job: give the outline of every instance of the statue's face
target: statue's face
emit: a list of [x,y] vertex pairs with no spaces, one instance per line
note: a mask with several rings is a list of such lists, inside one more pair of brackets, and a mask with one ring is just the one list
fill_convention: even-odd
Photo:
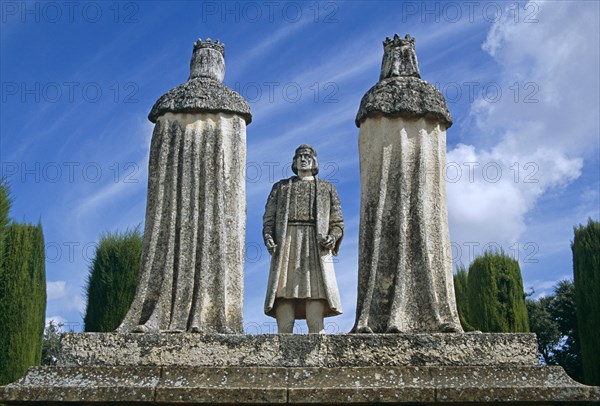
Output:
[[311,153],[307,151],[306,152],[302,151],[296,157],[296,163],[295,161],[296,166],[299,171],[304,170],[312,170],[313,168],[314,163],[314,159]]

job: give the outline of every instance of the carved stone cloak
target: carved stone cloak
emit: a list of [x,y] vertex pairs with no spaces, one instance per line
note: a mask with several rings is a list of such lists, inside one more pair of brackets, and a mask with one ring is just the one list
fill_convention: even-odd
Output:
[[[343,235],[343,219],[337,191],[329,182],[315,178],[316,192],[316,235],[325,235],[330,234],[330,230],[333,225],[337,225],[342,231],[342,235],[337,238],[334,248],[330,250],[320,247],[320,268],[316,271],[321,272],[325,287],[328,306],[325,317],[335,316],[342,313],[341,302],[333,265],[333,257],[338,254]],[[285,242],[286,233],[288,226],[288,220],[292,181],[295,177],[279,181],[274,185],[270,194],[265,208],[263,234],[271,235],[277,246],[271,260],[264,310],[267,315],[275,317],[274,308],[281,269],[282,257],[280,248]],[[301,314],[295,318],[299,319],[303,318]]]
[[384,42],[384,55],[380,80],[363,97],[355,124],[360,128],[359,143],[361,182],[361,204],[359,246],[359,273],[356,322],[352,332],[371,333],[462,332],[457,312],[454,294],[445,179],[446,153],[446,129],[453,123],[444,98],[435,87],[421,79],[414,50],[414,39],[408,36],[403,40],[397,36]]

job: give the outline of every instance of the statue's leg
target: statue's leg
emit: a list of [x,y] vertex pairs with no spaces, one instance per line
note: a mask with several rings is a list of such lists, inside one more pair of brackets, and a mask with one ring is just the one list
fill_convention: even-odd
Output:
[[295,318],[295,305],[293,300],[287,299],[277,299],[274,305],[279,334],[289,334],[293,333],[293,330]]
[[306,302],[306,320],[308,327],[309,333],[324,334],[324,317],[325,309],[327,305],[326,301],[322,299],[313,300],[307,299]]

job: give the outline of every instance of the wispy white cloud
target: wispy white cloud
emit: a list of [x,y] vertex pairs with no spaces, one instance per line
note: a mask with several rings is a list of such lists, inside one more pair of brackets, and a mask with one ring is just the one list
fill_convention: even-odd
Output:
[[131,185],[124,182],[112,182],[102,187],[94,193],[87,196],[79,202],[74,212],[79,216],[85,217],[87,214],[92,212],[99,207],[111,201],[113,202],[118,198],[128,198],[128,193],[132,191]]
[[259,42],[253,47],[246,51],[236,62],[234,74],[230,78],[234,80],[239,76],[243,76],[245,70],[257,63],[263,57],[273,50],[284,41],[294,35],[298,35],[298,32],[304,29],[310,24],[311,20],[308,18],[304,18],[293,24],[285,24],[281,26],[270,35],[270,36]]
[[66,281],[48,281],[46,285],[47,300],[55,300],[63,298],[67,293],[66,285]]
[[[598,37],[593,24],[563,24],[567,15],[573,21],[585,21],[596,18],[598,13],[579,2],[549,2],[540,4],[539,22],[535,24],[516,23],[508,18],[493,24],[482,48],[496,59],[500,70],[499,81],[506,90],[512,83],[519,83],[522,92],[516,100],[514,94],[506,94],[494,104],[481,99],[472,104],[471,114],[476,124],[470,131],[484,135],[482,146],[458,145],[448,152],[448,199],[452,239],[460,244],[469,242],[501,244],[506,251],[523,236],[528,226],[527,216],[548,192],[554,191],[560,196],[562,189],[580,177],[587,156],[598,153],[599,128],[597,114],[588,113],[598,108]],[[531,84],[533,103],[524,103],[524,84]],[[491,139],[484,134],[494,134],[495,143],[487,143]]]

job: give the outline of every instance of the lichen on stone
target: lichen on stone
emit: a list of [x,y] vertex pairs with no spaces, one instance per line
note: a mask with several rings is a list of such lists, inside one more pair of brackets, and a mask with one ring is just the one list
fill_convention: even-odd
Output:
[[242,96],[233,90],[216,80],[205,77],[196,77],[174,88],[159,98],[152,108],[148,117],[151,122],[156,123],[157,119],[162,115],[169,112],[174,113],[215,113],[224,112],[236,114],[242,116],[247,124],[251,123],[252,117],[249,106]]
[[397,116],[405,118],[428,118],[438,122],[448,128],[452,125],[452,118],[442,94],[435,86],[419,78],[406,76],[395,76],[380,81],[368,90],[363,97],[355,120],[356,126],[360,127],[363,120],[372,115],[382,114],[388,116]]

